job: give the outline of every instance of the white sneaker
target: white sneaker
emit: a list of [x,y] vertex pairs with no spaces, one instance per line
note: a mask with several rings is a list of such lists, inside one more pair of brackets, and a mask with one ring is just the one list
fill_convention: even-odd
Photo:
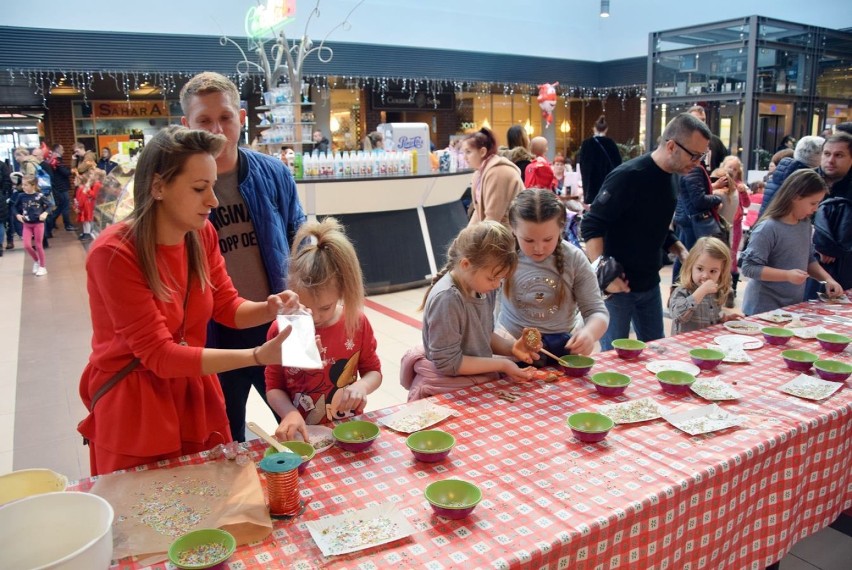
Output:
[[32,269],[32,273],[35,274],[36,274],[40,267],[39,263],[38,262],[34,262]]
[[36,272],[35,275],[38,276],[43,276],[48,274],[46,273],[48,273],[46,268],[40,266]]

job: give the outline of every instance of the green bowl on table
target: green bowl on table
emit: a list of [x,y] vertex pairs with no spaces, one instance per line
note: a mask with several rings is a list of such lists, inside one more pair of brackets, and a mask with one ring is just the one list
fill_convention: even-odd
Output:
[[590,381],[594,384],[596,390],[602,395],[607,396],[615,396],[623,394],[626,389],[631,382],[631,378],[624,374],[609,371],[593,374]]
[[818,333],[816,337],[821,347],[827,351],[836,352],[842,352],[852,340],[848,336],[832,333]]
[[336,426],[332,431],[335,443],[345,451],[356,452],[362,451],[370,447],[378,437],[380,432],[378,425],[372,422],[361,420],[355,420],[342,423]]
[[692,361],[700,370],[710,370],[714,369],[723,361],[725,354],[721,351],[715,349],[699,348],[689,350],[689,354]]
[[818,376],[824,380],[836,382],[844,382],[852,373],[852,365],[841,361],[823,360],[817,360],[813,365]]
[[226,561],[234,552],[236,548],[236,541],[233,535],[222,529],[200,529],[185,534],[174,541],[168,549],[168,557],[170,562],[179,568],[190,570],[200,570],[210,568]]
[[443,517],[456,520],[469,516],[482,498],[482,493],[478,486],[469,482],[457,479],[446,479],[431,483],[426,488],[424,494],[436,514]]
[[587,443],[594,443],[604,440],[609,432],[614,426],[614,421],[609,417],[603,414],[595,412],[579,412],[570,415],[567,420],[567,424],[576,438],[582,442]]
[[685,372],[674,370],[664,370],[657,373],[656,376],[663,392],[674,395],[678,395],[688,393],[692,385],[696,379],[694,375]]
[[[309,443],[301,441],[284,441],[279,444],[302,457],[302,462],[297,469],[300,475],[306,470],[308,464],[314,457],[316,453],[316,449]],[[264,452],[264,458],[279,452],[274,447],[268,446]]]
[[761,331],[767,343],[773,345],[784,345],[794,336],[794,332],[792,330],[779,327],[765,327],[761,329]]
[[424,430],[410,434],[406,440],[407,446],[418,461],[433,463],[446,459],[455,444],[455,437],[448,433],[440,430]]
[[595,363],[595,359],[589,356],[575,355],[565,355],[559,358],[559,364],[569,377],[579,377],[583,376],[589,372]]
[[631,339],[617,339],[612,341],[611,345],[615,349],[618,356],[623,359],[631,359],[638,358],[646,347],[646,343],[639,340]]
[[789,369],[801,372],[807,372],[819,358],[817,354],[801,350],[786,350],[781,353],[782,358]]

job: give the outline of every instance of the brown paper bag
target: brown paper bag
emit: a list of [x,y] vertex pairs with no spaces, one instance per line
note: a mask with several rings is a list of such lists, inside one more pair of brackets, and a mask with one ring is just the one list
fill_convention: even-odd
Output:
[[265,539],[272,532],[272,524],[255,464],[251,462],[241,466],[225,459],[204,464],[108,475],[98,479],[90,491],[108,500],[115,510],[113,534],[115,560],[135,555],[147,565],[166,559],[169,545],[178,537],[190,531],[205,528],[221,528],[233,534],[238,545]]

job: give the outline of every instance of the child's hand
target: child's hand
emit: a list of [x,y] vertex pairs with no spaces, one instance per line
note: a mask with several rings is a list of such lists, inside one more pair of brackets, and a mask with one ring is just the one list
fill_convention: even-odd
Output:
[[793,284],[799,285],[805,282],[808,277],[808,273],[800,269],[791,269],[787,271],[787,281]]
[[356,415],[361,413],[366,406],[368,393],[362,382],[358,381],[347,386],[342,389],[340,398],[335,411],[351,411]]
[[43,221],[42,222],[46,220],[48,216],[48,213],[46,212],[42,212],[39,216],[39,221]]
[[590,332],[584,328],[574,333],[565,345],[566,353],[584,355],[589,355],[594,348],[596,340]]
[[282,419],[275,431],[275,436],[278,441],[292,441],[297,439],[296,434],[300,434],[305,442],[309,442],[309,437],[306,428],[305,422],[298,410],[290,410]]
[[530,367],[522,369],[513,361],[506,359],[501,359],[503,362],[502,372],[514,381],[525,382],[532,380],[535,369]]
[[709,295],[715,295],[718,291],[718,283],[714,281],[710,280],[706,280],[697,288],[696,293],[699,294],[702,299]]
[[512,355],[519,360],[531,364],[540,357],[536,349],[531,349],[526,343],[522,334],[522,338],[518,339],[513,343],[512,350]]
[[726,309],[722,309],[721,320],[722,323],[726,322],[745,318],[744,314],[738,310],[734,309],[732,310]]

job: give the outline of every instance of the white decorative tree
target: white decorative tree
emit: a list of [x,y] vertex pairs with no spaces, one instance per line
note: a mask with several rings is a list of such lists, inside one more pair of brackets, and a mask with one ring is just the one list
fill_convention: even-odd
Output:
[[[325,44],[329,36],[338,29],[348,30],[351,26],[349,18],[352,14],[365,0],[359,0],[347,14],[343,21],[334,26],[316,46],[308,35],[308,29],[314,17],[320,18],[320,0],[316,0],[314,7],[306,21],[304,30],[300,40],[291,42],[281,28],[292,20],[295,14],[295,0],[267,0],[266,6],[260,5],[249,10],[246,21],[246,29],[249,43],[248,50],[256,54],[260,63],[250,61],[246,53],[238,43],[226,36],[220,39],[220,45],[233,44],[241,53],[244,59],[237,64],[237,71],[242,76],[249,76],[253,70],[262,72],[268,90],[283,84],[290,85],[295,129],[296,152],[300,152],[302,139],[301,110],[302,99],[307,97],[307,85],[302,82],[303,64],[308,56],[316,52],[319,62],[328,63],[333,59],[333,49]],[[275,41],[267,54],[266,43],[273,40]]]

